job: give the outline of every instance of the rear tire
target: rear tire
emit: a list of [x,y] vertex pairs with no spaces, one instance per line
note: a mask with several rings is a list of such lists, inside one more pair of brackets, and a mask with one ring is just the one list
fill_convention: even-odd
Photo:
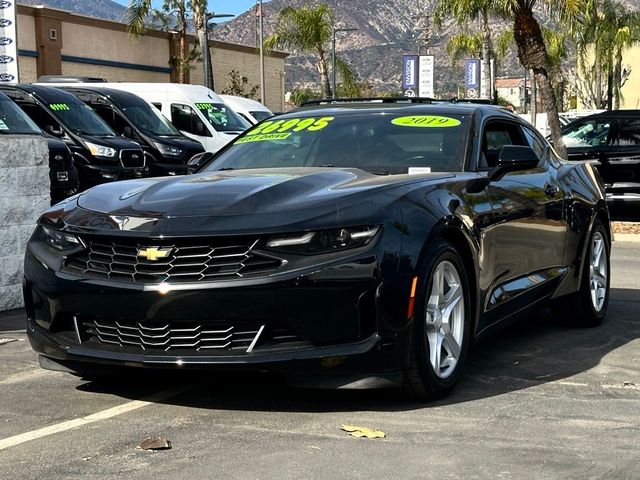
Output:
[[587,252],[584,262],[580,288],[576,293],[557,299],[552,306],[553,315],[566,325],[580,327],[594,327],[599,325],[605,316],[607,311],[610,291],[610,254],[608,238],[604,225],[600,220],[596,220],[589,238]]
[[428,400],[434,400],[446,396],[454,387],[461,375],[471,339],[471,307],[468,282],[462,259],[453,245],[441,239],[431,247],[429,258],[420,274],[414,314],[414,333],[410,365],[403,373],[403,390],[412,397]]

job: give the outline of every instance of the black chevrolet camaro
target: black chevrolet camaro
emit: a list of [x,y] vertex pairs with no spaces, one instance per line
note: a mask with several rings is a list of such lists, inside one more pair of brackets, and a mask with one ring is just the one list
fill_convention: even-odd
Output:
[[148,178],[100,185],[53,207],[42,216],[26,251],[24,288],[29,338],[44,367],[82,374],[114,367],[241,369],[294,372],[309,375],[393,375],[410,392],[425,399],[445,395],[459,379],[472,340],[538,303],[550,301],[557,319],[581,326],[596,326],[606,314],[609,294],[610,229],[602,182],[591,165],[564,162],[532,127],[498,106],[408,101],[326,102],[264,121],[246,132],[193,175],[169,178]]

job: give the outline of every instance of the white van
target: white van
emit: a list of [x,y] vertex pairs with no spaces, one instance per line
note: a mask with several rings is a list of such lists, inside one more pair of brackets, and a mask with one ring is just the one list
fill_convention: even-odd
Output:
[[[203,86],[186,84],[166,83],[141,83],[97,82],[90,84],[91,88],[110,88],[130,92],[146,100],[160,110],[164,116],[172,122],[175,127],[187,136],[200,142],[207,151],[215,153],[245,130],[252,125],[224,104],[223,100],[214,92]],[[58,84],[47,81],[46,85],[53,86]],[[60,82],[59,85],[69,86],[70,84]],[[79,86],[79,82],[74,82],[73,86]]]
[[246,120],[252,124],[256,124],[265,119],[272,117],[274,114],[265,106],[261,103],[255,100],[238,96],[226,95],[219,95],[225,104]]

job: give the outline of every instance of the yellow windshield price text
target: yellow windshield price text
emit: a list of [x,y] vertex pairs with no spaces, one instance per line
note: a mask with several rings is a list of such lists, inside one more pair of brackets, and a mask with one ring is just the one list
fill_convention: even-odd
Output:
[[248,135],[236,141],[235,144],[241,144],[253,142],[266,141],[284,140],[288,138],[292,133],[274,133],[272,134],[268,134]]
[[268,121],[263,122],[254,129],[247,133],[247,136],[274,133],[299,132],[306,131],[313,132],[321,130],[327,127],[334,118],[335,117],[323,117],[318,119],[309,117],[310,118],[299,118]]
[[49,105],[49,108],[54,111],[69,111],[70,107],[65,103],[55,103]]
[[415,115],[411,116],[398,117],[392,120],[391,123],[398,126],[427,128],[450,127],[456,127],[461,124],[460,120],[450,117],[430,115]]

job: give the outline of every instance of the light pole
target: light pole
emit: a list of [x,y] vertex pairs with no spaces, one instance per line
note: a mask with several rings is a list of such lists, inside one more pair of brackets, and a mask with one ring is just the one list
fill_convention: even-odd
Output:
[[355,28],[335,28],[335,22],[332,26],[332,98],[336,98],[336,84],[337,86],[336,77],[336,33],[341,32],[355,31],[359,29]]
[[214,91],[214,84],[212,72],[212,62],[209,47],[209,21],[215,18],[222,18],[233,17],[236,15],[230,14],[220,14],[206,13],[205,20],[205,44],[203,49],[204,59],[203,57],[204,65],[204,85],[211,90]]
[[261,102],[264,106],[265,102],[265,84],[264,61],[264,35],[263,12],[263,5],[262,0],[258,0],[259,16],[259,43],[260,71],[260,90]]

